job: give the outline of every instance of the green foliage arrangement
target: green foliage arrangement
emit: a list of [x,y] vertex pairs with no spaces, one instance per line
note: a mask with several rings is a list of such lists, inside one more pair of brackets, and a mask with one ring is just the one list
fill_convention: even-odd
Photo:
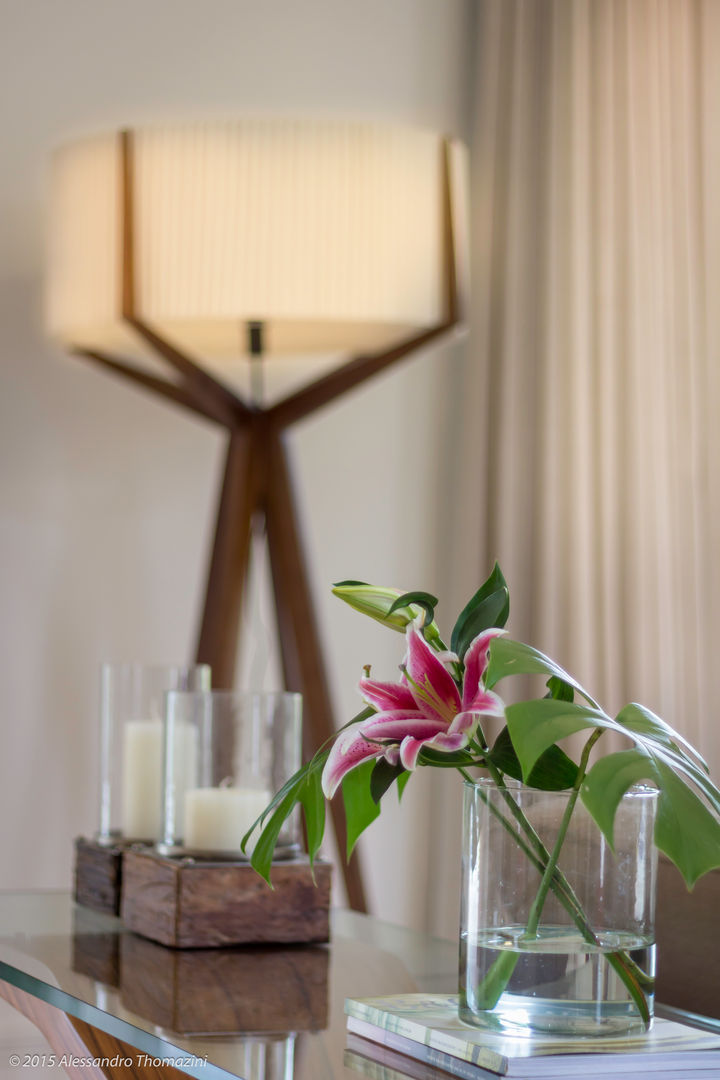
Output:
[[[254,830],[260,831],[250,856],[252,865],[269,882],[272,857],[283,822],[299,803],[304,814],[310,860],[316,856],[324,834],[326,801],[342,791],[347,821],[347,857],[365,828],[380,814],[382,797],[395,785],[399,795],[417,768],[451,768],[470,781],[480,768],[501,788],[518,827],[517,841],[543,874],[533,917],[537,923],[547,891],[553,890],[588,941],[594,940],[579,903],[558,867],[559,850],[577,799],[581,800],[612,847],[616,810],[625,793],[638,782],[650,783],[659,791],[654,842],[676,865],[690,889],[704,873],[720,865],[720,794],[698,752],[653,712],[639,704],[628,704],[612,718],[573,677],[540,651],[505,636],[504,628],[509,615],[509,590],[498,565],[461,611],[446,646],[435,619],[436,598],[423,591],[405,593],[352,580],[337,584],[332,591],[358,611],[405,635],[406,651],[398,683],[371,680],[368,667],[359,685],[366,706],[283,786],[243,840],[243,850]],[[544,791],[569,790],[565,827],[552,853],[544,849],[514,799],[507,778]],[[494,689],[503,679],[518,675],[542,676],[544,696],[506,706]],[[608,958],[625,983],[643,1017],[648,1018],[645,977],[623,952]],[[480,997],[488,1008],[494,1007],[512,972],[513,960],[501,957],[485,978]],[[607,730],[623,735],[629,747],[601,757],[590,767],[590,751]],[[580,731],[589,731],[579,762],[573,761],[557,743]],[[482,724],[491,716],[504,718],[505,724],[492,746],[487,743]]]

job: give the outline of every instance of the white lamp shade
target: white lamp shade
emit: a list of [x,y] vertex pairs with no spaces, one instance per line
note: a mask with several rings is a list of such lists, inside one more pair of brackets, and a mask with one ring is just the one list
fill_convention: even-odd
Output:
[[[313,354],[383,347],[409,333],[442,322],[447,289],[444,259],[444,142],[437,134],[411,128],[360,123],[260,118],[232,122],[134,130],[131,178],[134,314],[152,327],[208,359],[233,358],[246,351],[246,323],[255,320],[265,323],[264,350],[273,354]],[[129,349],[134,337],[122,320],[123,242],[123,195],[121,138],[116,133],[69,145],[55,152],[52,168],[46,323],[52,335],[69,346]]]

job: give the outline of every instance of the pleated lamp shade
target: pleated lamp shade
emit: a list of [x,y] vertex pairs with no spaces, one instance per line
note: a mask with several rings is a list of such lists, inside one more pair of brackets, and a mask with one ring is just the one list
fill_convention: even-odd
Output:
[[134,129],[131,144],[117,132],[60,148],[53,156],[47,294],[47,326],[52,336],[70,347],[134,350],[134,333],[123,321],[130,288],[133,313],[160,333],[209,360],[237,357],[247,350],[246,324],[257,320],[264,324],[264,350],[271,354],[313,354],[374,349],[442,320],[447,290],[447,268],[444,262],[446,216],[444,142],[437,134],[412,128],[340,121],[257,118],[233,122]]

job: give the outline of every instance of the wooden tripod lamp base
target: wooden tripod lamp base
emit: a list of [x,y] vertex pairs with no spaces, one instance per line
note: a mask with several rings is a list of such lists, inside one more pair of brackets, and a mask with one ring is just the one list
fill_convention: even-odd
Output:
[[[211,666],[214,687],[232,688],[253,520],[265,522],[285,686],[304,698],[304,753],[309,757],[335,730],[302,540],[287,444],[289,427],[400,360],[446,335],[459,321],[453,214],[462,147],[434,134],[411,129],[331,121],[262,121],[131,132],[60,151],[55,164],[56,213],[52,219],[49,303],[49,329],[76,354],[222,427],[227,433],[227,449],[196,657]],[[194,327],[189,340],[201,340],[200,326],[216,326],[208,340],[216,345],[241,331],[244,352],[258,364],[276,348],[299,351],[323,352],[360,346],[360,353],[329,374],[271,406],[246,403],[159,327]],[[167,378],[151,374],[104,342],[137,342],[172,374]],[[349,904],[359,911],[368,907],[356,854],[343,869]],[[345,852],[345,821],[340,799],[330,804],[339,850]],[[363,351],[363,345],[385,339],[392,345]],[[273,312],[265,318],[249,317],[247,312]],[[108,243],[117,265],[108,267]],[[312,326],[323,330],[312,340]]]

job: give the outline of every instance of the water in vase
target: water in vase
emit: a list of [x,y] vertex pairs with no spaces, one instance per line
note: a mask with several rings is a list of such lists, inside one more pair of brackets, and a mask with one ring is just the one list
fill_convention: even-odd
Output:
[[[655,946],[652,941],[627,933],[597,931],[598,945],[589,945],[576,930],[561,927],[541,926],[535,939],[524,940],[525,926],[512,926],[460,937],[460,1018],[471,1024],[492,1027],[510,1034],[528,1034],[543,1032],[584,1036],[632,1034],[643,1031],[646,1026],[627,988],[606,957],[612,952],[625,951],[633,963],[652,1017],[655,959]],[[491,1013],[479,1008],[477,989],[501,951],[514,953],[517,960],[506,989]]]

